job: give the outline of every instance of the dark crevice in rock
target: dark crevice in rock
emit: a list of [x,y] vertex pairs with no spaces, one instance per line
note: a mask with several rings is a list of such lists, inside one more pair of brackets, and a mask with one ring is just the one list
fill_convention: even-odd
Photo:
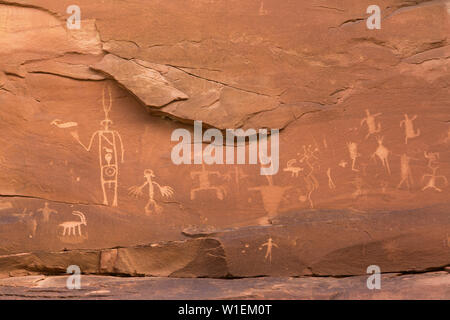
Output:
[[93,203],[75,202],[71,202],[46,198],[37,196],[28,195],[8,194],[0,194],[0,197],[5,198],[19,198],[34,199],[48,201],[52,202],[57,203],[72,205],[94,206],[98,206],[107,207],[106,205],[98,203]]
[[105,81],[105,79],[90,79],[79,77],[72,76],[60,74],[59,73],[44,71],[30,71],[27,73],[36,74],[43,74],[55,76],[69,79],[79,81]]
[[18,7],[34,9],[47,13],[62,21],[63,17],[58,13],[52,11],[46,8],[39,6],[31,4],[20,3],[11,1],[4,0],[0,0],[0,5],[5,5]]

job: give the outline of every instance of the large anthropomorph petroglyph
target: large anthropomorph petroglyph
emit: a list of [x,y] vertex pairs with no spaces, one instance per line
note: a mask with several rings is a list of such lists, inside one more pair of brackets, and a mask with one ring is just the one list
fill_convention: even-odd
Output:
[[[108,87],[109,97],[109,104],[106,106],[104,90],[103,89],[102,99],[103,109],[106,117],[100,123],[103,129],[95,131],[92,135],[88,146],[82,143],[79,137],[78,131],[75,130],[70,133],[74,138],[85,150],[89,152],[93,145],[95,137],[98,136],[98,150],[100,170],[100,177],[103,194],[103,205],[109,205],[111,201],[107,199],[113,198],[112,202],[112,206],[118,206],[117,194],[119,170],[118,163],[118,145],[120,145],[120,160],[122,164],[124,161],[124,150],[122,138],[118,131],[109,129],[113,123],[109,116],[112,106],[111,90]],[[51,122],[59,128],[66,128],[77,127],[79,123],[73,122],[61,123],[58,119]]]

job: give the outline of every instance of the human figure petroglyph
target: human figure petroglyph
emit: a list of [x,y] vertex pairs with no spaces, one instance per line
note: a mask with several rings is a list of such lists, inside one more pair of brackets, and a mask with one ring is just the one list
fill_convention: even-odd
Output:
[[370,135],[378,133],[381,131],[381,123],[376,124],[375,119],[377,117],[381,115],[383,113],[377,113],[373,115],[371,115],[369,109],[366,109],[365,112],[366,112],[366,116],[365,118],[361,120],[360,126],[362,126],[365,122],[368,128],[368,133],[365,138],[366,140]]
[[18,217],[20,222],[24,223],[26,226],[29,233],[30,231],[29,238],[31,238],[35,237],[37,229],[38,224],[36,219],[35,214],[32,210],[27,213],[27,208],[24,208],[22,213],[17,213],[13,214],[14,217]]
[[287,172],[291,172],[291,177],[298,177],[299,173],[300,172],[304,170],[305,169],[301,167],[297,167],[293,165],[298,161],[296,159],[292,159],[287,162],[286,168],[283,169],[283,171]]
[[[404,183],[408,189],[408,191],[411,187],[413,183],[413,178],[410,166],[410,160],[414,158],[409,157],[406,153],[400,156],[400,158],[401,180],[397,187],[397,189],[401,189],[400,188]],[[413,159],[415,160],[417,160],[418,159]]]
[[[110,90],[108,87],[109,97],[109,105],[106,105],[105,100],[105,94],[103,89],[102,97],[102,101],[105,119],[100,122],[102,129],[95,132],[92,135],[88,146],[83,144],[79,137],[78,131],[72,131],[71,134],[74,138],[86,151],[90,152],[96,136],[98,137],[98,150],[100,169],[101,186],[103,193],[103,205],[109,205],[107,187],[110,189],[113,188],[113,197],[112,206],[118,206],[117,194],[119,170],[118,163],[118,142],[120,146],[121,155],[120,159],[122,164],[124,161],[124,152],[125,152],[121,136],[117,130],[111,130],[110,127],[113,123],[109,118],[109,114],[112,108],[112,99]],[[76,122],[71,122],[61,123],[61,120],[56,119],[51,123],[59,128],[70,128],[79,126]]]
[[262,243],[262,247],[266,246],[267,248],[265,256],[265,260],[269,259],[270,264],[272,260],[272,251],[273,247],[279,248],[277,247],[279,246],[275,243],[274,243],[272,238],[270,236],[269,239],[263,245]]
[[436,175],[436,172],[439,167],[433,167],[432,169],[431,167],[432,172],[431,174],[427,174],[423,175],[422,180],[423,182],[426,177],[430,178],[426,186],[422,188],[422,191],[424,191],[431,188],[439,192],[442,192],[442,189],[436,186],[437,181],[438,179],[442,179],[444,182],[446,187],[448,185],[448,181],[446,177],[443,175]]
[[415,115],[410,119],[407,114],[404,114],[405,119],[401,121],[400,122],[400,127],[404,126],[405,128],[405,144],[409,143],[408,142],[408,139],[411,139],[420,136],[420,129],[417,129],[417,132],[415,132],[414,127],[413,121],[416,119],[417,119],[417,115]]
[[431,169],[432,169],[436,166],[438,162],[440,157],[440,153],[438,152],[430,152],[424,151],[424,157],[428,160],[427,167]]
[[46,222],[45,223],[49,221],[50,217],[51,214],[55,214],[59,212],[53,209],[50,209],[48,205],[49,205],[48,202],[45,202],[44,207],[37,210],[37,212],[42,212],[43,222]]
[[27,208],[24,208],[22,213],[16,213],[12,214],[13,217],[17,217],[21,223],[25,224],[26,227],[28,232],[30,232],[31,233],[27,236],[31,238],[35,237],[37,229],[38,224],[35,216],[35,212],[31,211],[27,213]]
[[331,168],[328,168],[327,170],[328,184],[330,189],[335,189],[336,187],[336,186],[332,178],[331,173]]
[[312,198],[312,193],[319,188],[319,183],[314,174],[315,169],[314,167],[315,163],[319,158],[315,155],[319,150],[316,146],[313,150],[311,145],[305,146],[304,144],[303,149],[303,153],[300,159],[300,163],[305,163],[309,169],[309,172],[305,173],[304,180],[306,184],[307,192],[306,197],[301,195],[298,199],[303,202],[307,200],[309,201],[310,207],[312,209],[314,208],[314,204]]
[[83,236],[81,228],[82,225],[87,226],[87,221],[85,216],[82,212],[78,211],[73,211],[72,214],[80,218],[80,221],[69,221],[61,223],[58,227],[62,228],[63,230],[62,235],[63,237],[68,236]]
[[196,188],[191,189],[190,196],[191,200],[195,200],[197,192],[203,191],[212,190],[216,192],[216,196],[219,200],[223,200],[226,194],[226,189],[222,186],[212,186],[209,179],[212,174],[220,178],[229,179],[229,175],[222,174],[218,171],[207,171],[204,164],[202,162],[202,171],[197,171],[191,172],[191,178],[194,179],[198,176],[199,186]]
[[26,224],[31,233],[32,234],[28,236],[31,238],[35,237],[37,229],[37,225],[38,225],[34,212],[30,211],[27,218],[26,219]]
[[378,147],[371,157],[373,158],[376,156],[380,159],[384,168],[385,168],[389,175],[391,175],[391,172],[389,164],[389,156],[390,152],[383,144],[384,137],[380,137],[382,138],[377,138],[378,146]]
[[152,214],[153,212],[158,213],[162,212],[162,208],[155,200],[155,190],[154,186],[157,186],[162,196],[169,198],[173,195],[174,191],[172,187],[168,186],[162,186],[155,181],[154,182],[155,175],[152,169],[146,169],[144,172],[144,177],[146,180],[143,185],[138,186],[134,186],[129,188],[129,194],[138,197],[143,195],[143,189],[148,185],[148,195],[149,199],[145,207],[145,213],[148,215]]
[[[347,147],[349,152],[350,158],[352,161],[352,171],[359,172],[359,170],[355,168],[357,158],[361,156],[361,155],[358,151],[358,146],[356,142],[347,142]],[[345,161],[345,165],[341,160],[342,167],[345,168],[347,164]]]

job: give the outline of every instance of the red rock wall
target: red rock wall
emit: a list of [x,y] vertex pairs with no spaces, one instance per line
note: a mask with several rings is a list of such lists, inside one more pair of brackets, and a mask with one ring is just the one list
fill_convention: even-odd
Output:
[[[81,11],[81,30],[71,30],[66,27],[68,0],[0,1],[0,254],[5,257],[0,270],[44,268],[64,269],[65,264],[56,258],[57,264],[38,256],[24,262],[11,262],[11,255],[26,252],[88,249],[97,252],[118,246],[124,248],[180,240],[164,247],[160,264],[175,264],[164,270],[163,275],[193,276],[335,274],[362,274],[370,264],[380,264],[383,271],[420,270],[439,267],[450,264],[449,180],[450,176],[449,13],[449,1],[381,1],[381,30],[368,30],[366,8],[373,3],[366,1],[136,1],[77,1]],[[232,129],[279,129],[279,172],[272,176],[260,175],[261,165],[175,165],[171,159],[173,131],[182,127],[192,133],[194,120],[203,121],[205,128]],[[91,272],[162,274],[151,262],[158,257],[150,246],[137,253],[128,248],[109,262],[79,258]],[[212,248],[221,263],[207,255]],[[156,182],[152,190],[145,183],[149,178]],[[188,237],[201,237],[199,244]]]

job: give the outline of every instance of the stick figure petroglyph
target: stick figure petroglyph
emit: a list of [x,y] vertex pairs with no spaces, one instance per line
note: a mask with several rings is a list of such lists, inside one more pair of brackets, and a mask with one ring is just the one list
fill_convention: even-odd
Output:
[[278,248],[278,245],[275,243],[274,243],[272,238],[270,236],[269,239],[263,245],[262,243],[262,247],[267,246],[267,248],[265,256],[265,260],[269,259],[270,264],[272,260],[272,248],[274,247]]
[[417,117],[417,115],[415,115],[410,119],[407,114],[404,114],[405,118],[404,120],[400,121],[400,127],[405,126],[405,144],[409,143],[408,142],[408,139],[411,139],[420,136],[420,129],[418,129],[416,133],[414,130],[414,126],[413,122]]
[[310,208],[312,209],[314,208],[314,204],[311,197],[313,192],[319,188],[319,184],[314,174],[314,164],[319,158],[314,154],[319,151],[317,147],[313,149],[311,145],[305,146],[304,144],[303,149],[303,154],[300,160],[300,163],[305,163],[309,168],[309,173],[305,174],[304,179],[308,192],[306,197],[302,195],[299,198],[300,201],[304,202],[308,200],[310,204]]
[[[355,168],[355,166],[357,158],[361,156],[361,155],[358,151],[358,146],[356,142],[347,142],[348,151],[349,151],[350,158],[352,161],[352,171],[359,172],[359,170]],[[346,167],[346,164],[341,167]],[[342,164],[342,161],[341,162]]]
[[291,172],[291,177],[298,177],[299,173],[300,172],[304,170],[304,168],[292,166],[296,163],[297,160],[296,159],[292,159],[288,161],[286,166],[288,166],[282,170],[286,172]]
[[410,164],[410,159],[417,160],[417,159],[410,158],[407,154],[403,154],[400,158],[401,178],[401,180],[397,187],[397,189],[401,189],[400,188],[405,182],[408,189],[408,191],[411,187],[413,183],[413,177],[411,171]]
[[365,138],[366,139],[371,135],[377,133],[379,133],[381,130],[381,123],[376,124],[375,119],[377,117],[381,115],[383,113],[379,113],[372,115],[371,116],[369,109],[366,109],[365,112],[366,112],[366,116],[365,118],[361,120],[360,126],[362,126],[365,122],[367,125],[368,129],[368,133]]
[[144,175],[146,182],[140,186],[134,186],[129,188],[129,194],[138,197],[143,195],[143,190],[147,185],[149,189],[148,192],[149,199],[145,207],[145,214],[159,213],[162,211],[162,207],[158,205],[154,198],[155,194],[154,190],[154,186],[157,186],[162,196],[169,198],[173,195],[174,191],[172,187],[168,186],[162,186],[153,180],[155,176],[152,170],[148,169],[144,170]]
[[440,155],[438,152],[430,152],[424,151],[424,156],[428,161],[427,167],[431,169],[432,169],[436,166],[438,161],[439,161]]
[[28,232],[30,232],[29,236],[27,237],[31,238],[35,237],[37,229],[37,221],[35,215],[33,211],[28,212],[27,214],[27,208],[24,208],[22,213],[16,213],[11,216],[18,217],[20,222],[25,224]]
[[69,236],[83,236],[81,228],[82,225],[87,226],[87,221],[85,216],[82,212],[78,211],[73,211],[72,214],[80,218],[80,221],[69,221],[59,224],[59,228],[63,228],[62,237]]
[[[113,188],[113,197],[112,206],[118,206],[117,196],[118,178],[119,173],[118,162],[118,141],[120,145],[121,155],[121,163],[124,163],[124,149],[121,136],[118,131],[109,129],[113,122],[108,118],[112,107],[112,99],[110,90],[108,87],[109,97],[109,105],[107,106],[105,102],[105,93],[103,89],[102,100],[105,119],[100,122],[102,129],[95,132],[92,135],[88,146],[83,144],[79,137],[78,131],[72,131],[71,134],[74,138],[86,151],[90,152],[96,136],[98,137],[98,149],[100,169],[101,186],[103,193],[103,205],[109,205],[107,186],[109,189]],[[51,124],[55,125],[59,128],[66,128],[77,127],[78,123],[74,122],[60,123],[60,120],[54,120]]]
[[384,137],[380,137],[382,138],[377,138],[378,146],[378,147],[371,157],[374,158],[376,155],[381,161],[383,166],[387,171],[390,176],[391,174],[388,157],[389,157],[390,152],[383,144]]
[[331,168],[328,168],[327,170],[328,184],[330,189],[335,189],[336,187],[336,185],[335,185],[331,175]]
[[207,171],[204,164],[202,162],[202,171],[197,171],[191,172],[191,178],[193,179],[198,176],[199,186],[196,188],[191,189],[190,197],[192,201],[196,198],[196,194],[200,191],[213,190],[216,192],[216,195],[219,200],[223,200],[226,194],[226,189],[222,186],[212,186],[209,179],[210,175],[214,175],[221,178],[229,179],[231,177],[228,175],[224,175],[217,171]]
[[43,222],[48,222],[51,214],[53,213],[55,214],[59,212],[53,209],[50,209],[48,205],[49,205],[48,202],[45,202],[44,207],[37,210],[37,212],[42,212]]
[[435,190],[439,192],[442,192],[442,189],[438,188],[436,185],[436,183],[438,179],[442,179],[444,182],[446,187],[448,185],[448,181],[446,177],[442,175],[436,175],[436,172],[439,167],[433,167],[435,168],[430,168],[432,169],[432,173],[423,175],[422,180],[422,182],[425,178],[429,177],[429,180],[427,184],[422,190],[423,191],[424,191],[430,188]]

